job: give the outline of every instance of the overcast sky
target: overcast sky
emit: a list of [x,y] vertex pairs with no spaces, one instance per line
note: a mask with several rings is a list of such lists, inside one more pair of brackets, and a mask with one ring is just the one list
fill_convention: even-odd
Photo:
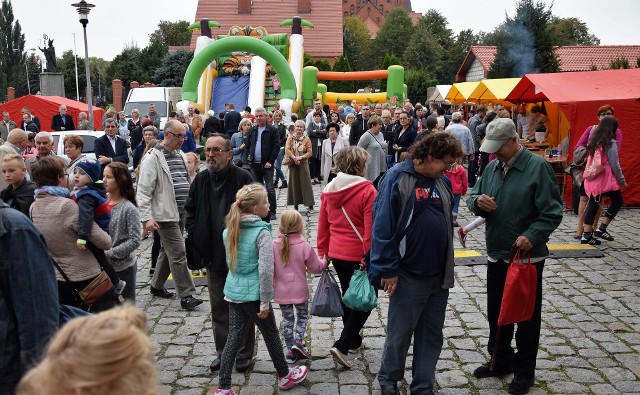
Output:
[[[87,30],[90,55],[112,60],[124,47],[133,43],[142,48],[148,44],[148,35],[156,29],[159,20],[194,20],[198,0],[126,0],[88,0],[97,6],[90,12]],[[74,48],[74,32],[77,51],[80,57],[84,57],[83,31],[76,10],[69,5],[77,1],[43,0],[11,0],[15,18],[19,20],[26,37],[26,48],[33,48],[42,47],[42,35],[46,34],[53,39],[58,58],[66,50]],[[553,14],[560,17],[577,17],[587,24],[591,33],[596,35],[604,45],[627,44],[640,45],[640,30],[637,25],[640,12],[640,0],[616,0],[604,2],[600,0],[554,0]],[[505,11],[512,16],[515,11],[516,0],[487,2],[482,6],[475,0],[442,1],[412,0],[414,11],[423,13],[438,4],[438,10],[449,20],[449,26],[456,34],[462,30],[470,28],[476,33],[480,30],[489,31],[504,20]],[[550,5],[553,0],[542,0]],[[208,0],[213,1],[235,1],[231,0]],[[215,14],[209,18],[215,20]]]

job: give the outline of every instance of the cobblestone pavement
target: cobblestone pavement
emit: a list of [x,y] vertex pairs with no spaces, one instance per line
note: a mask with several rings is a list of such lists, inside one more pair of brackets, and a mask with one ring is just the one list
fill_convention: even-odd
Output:
[[[640,394],[640,257],[638,237],[640,230],[640,209],[624,208],[609,229],[616,241],[603,243],[604,258],[577,258],[548,259],[545,267],[543,287],[543,321],[535,384],[530,394]],[[181,309],[177,298],[169,300],[151,297],[148,291],[150,242],[147,238],[139,250],[137,305],[147,312],[152,340],[155,344],[161,394],[198,395],[212,393],[217,386],[217,374],[210,373],[209,364],[215,358],[209,304],[204,302],[197,310],[189,312]],[[488,326],[486,319],[486,265],[455,267],[456,283],[450,294],[444,330],[445,343],[437,369],[436,378],[441,394],[505,394],[512,376],[478,380],[472,374],[474,368],[489,359],[486,349]],[[379,305],[371,315],[363,331],[365,347],[349,357],[354,363],[350,371],[334,363],[328,351],[343,327],[340,319],[310,317],[305,343],[312,355],[307,382],[287,392],[291,394],[378,394],[380,389],[376,378],[385,337],[388,299],[381,294]],[[243,374],[233,373],[233,387],[243,395],[277,394],[274,369],[259,333],[254,368]],[[549,243],[575,243],[572,236],[578,219],[571,213],[566,213],[562,223]],[[319,201],[317,197],[315,211],[309,213],[302,209],[309,241],[315,246]],[[484,252],[484,230],[479,228],[468,237],[467,247]],[[278,190],[278,212],[283,211],[286,204],[286,189]],[[465,224],[474,218],[463,205],[459,218],[460,223]],[[209,296],[205,287],[197,287],[197,296],[206,300]],[[408,356],[405,379],[411,381],[411,356]],[[309,282],[313,290],[318,278],[310,275]],[[404,381],[400,386],[402,395],[409,392]],[[279,323],[280,311],[274,303],[275,314]],[[313,187],[318,197],[322,186],[318,185]],[[462,248],[456,239],[456,249]]]

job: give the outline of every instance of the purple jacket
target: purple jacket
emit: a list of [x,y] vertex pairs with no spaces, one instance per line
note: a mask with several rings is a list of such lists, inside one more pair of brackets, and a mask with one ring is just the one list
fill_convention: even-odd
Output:
[[281,255],[282,241],[285,236],[281,234],[274,240],[273,245],[275,266],[274,273],[274,299],[277,304],[300,304],[308,301],[309,297],[309,293],[306,274],[307,270],[311,273],[316,274],[320,274],[327,266],[327,262],[323,259],[319,258],[311,245],[298,234],[292,234],[288,235],[290,246],[288,264],[283,266]]
[[[597,125],[592,125],[587,128],[583,133],[576,145],[576,147],[586,147],[590,138],[591,138],[593,128]],[[623,149],[622,148],[622,137],[623,139],[622,133],[620,129],[617,129],[616,134],[616,140],[619,150]]]

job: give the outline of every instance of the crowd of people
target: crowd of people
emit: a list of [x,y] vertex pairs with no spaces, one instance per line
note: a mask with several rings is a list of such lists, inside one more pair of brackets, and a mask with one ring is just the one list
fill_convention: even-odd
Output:
[[[205,120],[192,105],[186,114],[172,113],[161,132],[153,104],[145,117],[136,109],[129,120],[114,111],[102,122],[105,135],[95,140],[95,160],[83,155],[83,137],[71,134],[62,141],[68,160],[55,155],[51,133],[38,131],[34,136],[35,154],[28,158],[29,126],[38,120],[26,110],[22,127],[5,119],[6,141],[0,148],[2,180],[0,215],[2,253],[11,259],[3,271],[0,313],[10,325],[0,388],[25,394],[43,393],[64,373],[69,391],[99,391],[106,383],[90,376],[107,370],[126,393],[144,393],[155,386],[155,367],[142,313],[132,307],[117,307],[122,301],[135,305],[138,247],[147,235],[153,234],[150,295],[170,299],[176,295],[164,286],[171,273],[182,309],[193,310],[200,306],[189,265],[206,269],[215,351],[209,370],[220,373],[216,394],[233,394],[230,371],[244,372],[253,366],[256,326],[261,333],[276,371],[278,388],[286,390],[306,379],[308,365],[288,366],[310,358],[304,340],[309,315],[307,273],[319,274],[332,265],[344,296],[356,271],[366,270],[371,284],[390,297],[387,331],[378,378],[382,395],[398,394],[398,382],[403,379],[408,350],[413,337],[411,393],[435,394],[435,368],[442,348],[445,311],[454,276],[453,241],[460,201],[470,191],[466,205],[478,218],[457,232],[464,247],[466,234],[482,223],[486,224],[488,351],[498,362],[481,364],[473,373],[479,379],[515,373],[508,392],[525,395],[533,385],[541,324],[542,278],[549,236],[561,222],[563,205],[551,165],[522,146],[521,139],[548,140],[549,121],[534,105],[531,118],[521,109],[516,119],[504,108],[477,106],[474,114],[457,111],[448,116],[437,106],[350,103],[333,112],[316,99],[306,115],[246,108],[241,115],[230,102],[218,117],[210,110]],[[614,240],[607,228],[620,209],[626,183],[617,159],[622,136],[610,105],[598,109],[599,123],[586,130],[576,148],[584,150],[581,220],[576,236],[585,244],[600,244],[599,239]],[[528,254],[537,268],[538,291],[532,319],[517,326],[515,352],[511,345],[515,325],[504,326],[498,342],[495,336],[507,269],[513,247]],[[338,364],[351,368],[349,354],[363,346],[362,331],[371,311],[356,311],[343,303],[342,330],[329,351]],[[97,361],[86,361],[86,372],[65,372],[69,358],[93,346],[88,332],[119,343],[105,346],[104,361],[113,361],[107,369]],[[108,277],[118,297],[112,304],[92,310],[79,293],[102,276]],[[317,252],[305,238],[300,204],[312,212],[316,203],[313,184],[324,184],[319,197]],[[102,314],[72,320],[58,332],[58,312],[65,305]],[[63,130],[74,129],[73,121],[62,108],[52,123]],[[287,188],[287,208],[277,216],[275,187]],[[282,334],[278,331],[271,300],[279,304],[283,319]],[[603,195],[613,200],[596,230]],[[202,171],[194,142],[203,143],[205,163]],[[269,222],[279,220],[278,235],[274,240]],[[27,374],[52,337],[43,360]],[[60,356],[61,347],[69,347],[69,355]],[[131,149],[135,180],[129,168]],[[511,207],[521,207],[516,217]]]

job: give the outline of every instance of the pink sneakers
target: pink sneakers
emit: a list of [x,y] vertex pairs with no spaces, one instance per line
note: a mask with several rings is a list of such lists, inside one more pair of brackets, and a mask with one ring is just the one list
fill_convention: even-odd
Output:
[[231,389],[225,390],[218,388],[215,392],[216,395],[238,395]]
[[278,377],[278,387],[282,390],[287,390],[291,388],[300,382],[304,381],[307,375],[309,367],[302,365],[290,369],[288,374],[283,378]]

